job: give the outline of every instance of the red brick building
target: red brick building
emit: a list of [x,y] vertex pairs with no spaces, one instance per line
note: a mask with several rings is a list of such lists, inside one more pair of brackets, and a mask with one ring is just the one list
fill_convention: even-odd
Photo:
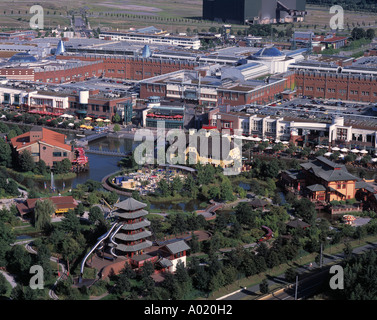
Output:
[[103,65],[101,61],[84,62],[82,61],[75,61],[75,62],[63,64],[53,63],[49,62],[47,65],[41,62],[37,65],[28,65],[30,66],[17,65],[4,67],[0,69],[0,77],[4,77],[8,79],[35,81],[45,83],[64,83],[74,81],[78,82],[94,76],[98,77],[102,75],[103,69]]
[[57,162],[61,161],[66,158],[73,162],[74,158],[74,152],[71,146],[65,143],[66,136],[62,134],[40,127],[36,126],[31,129],[31,131],[15,137],[11,139],[11,143],[17,152],[21,153],[27,150],[30,152],[35,162],[42,160],[47,164],[45,165],[52,167]]
[[297,71],[296,74],[297,95],[306,96],[310,98],[339,99],[347,101],[370,102],[377,102],[377,85],[376,76],[357,74],[334,73],[313,71]]
[[141,80],[168,73],[184,69],[188,70],[192,70],[200,65],[200,64],[196,62],[162,59],[131,57],[110,55],[88,54],[87,55],[75,56],[58,56],[57,59],[65,60],[78,59],[83,61],[100,62],[102,63],[101,67],[104,76],[111,78],[115,78],[127,80]]
[[[102,93],[97,90],[91,90],[84,92],[73,92],[68,95],[69,111],[74,114],[79,118],[84,118],[88,116],[94,118],[98,118],[107,119],[111,120],[117,111],[117,105],[124,103],[128,101],[132,101],[132,96],[120,97],[112,97]],[[87,97],[82,98],[83,95]]]

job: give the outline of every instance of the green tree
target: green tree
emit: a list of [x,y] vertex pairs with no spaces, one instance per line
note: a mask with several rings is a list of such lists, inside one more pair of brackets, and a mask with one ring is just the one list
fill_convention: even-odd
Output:
[[37,230],[47,232],[51,229],[51,216],[55,213],[56,209],[54,204],[48,199],[47,199],[43,201],[41,200],[37,200],[35,205],[34,214],[34,225]]
[[34,171],[37,174],[46,175],[48,173],[47,168],[47,166],[44,160],[41,159],[36,163]]
[[211,186],[208,191],[208,196],[209,194],[210,199],[218,199],[221,193],[220,187],[216,186]]
[[165,179],[161,179],[158,183],[158,187],[162,196],[165,197],[168,195],[169,195],[169,186]]
[[113,293],[116,295],[122,295],[125,291],[129,291],[131,287],[131,284],[126,274],[122,274],[122,273],[118,275],[117,279],[113,288]]
[[115,132],[119,132],[121,129],[119,125],[119,124],[116,123],[113,128],[114,133]]
[[233,188],[231,183],[228,177],[224,177],[220,188],[220,196],[223,201],[233,201],[235,198],[233,194]]
[[372,40],[374,39],[375,35],[375,30],[370,28],[368,30],[367,28],[366,34],[366,38]]
[[26,150],[19,154],[19,167],[22,172],[26,172],[33,171],[35,164],[31,154],[30,151]]
[[0,165],[3,166],[9,167],[11,165],[12,159],[12,153],[10,145],[7,143],[6,143],[4,139],[0,139]]
[[3,274],[0,273],[0,296],[5,294],[7,291],[8,287],[8,283],[6,279]]
[[82,202],[79,202],[76,208],[74,209],[75,215],[79,215],[81,217],[83,216],[85,212],[85,208]]
[[90,222],[93,223],[104,221],[104,217],[101,210],[98,206],[94,206],[89,209],[89,217],[88,217]]
[[26,283],[29,277],[29,270],[32,264],[32,260],[30,255],[22,245],[14,245],[9,251],[6,256],[8,262],[7,266],[7,270],[17,275],[21,283]]
[[269,292],[269,288],[267,279],[263,279],[261,283],[260,284],[259,289],[260,287],[260,292],[263,294],[267,294]]
[[59,226],[59,229],[67,233],[71,233],[72,235],[76,236],[80,233],[81,229],[80,219],[76,216],[73,210],[69,210],[62,220]]
[[285,280],[290,283],[291,283],[295,282],[297,274],[297,272],[294,268],[290,267],[292,268],[288,268],[285,273]]

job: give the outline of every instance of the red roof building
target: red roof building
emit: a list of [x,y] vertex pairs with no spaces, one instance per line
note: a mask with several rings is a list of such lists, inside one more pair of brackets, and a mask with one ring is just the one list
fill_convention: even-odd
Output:
[[25,202],[16,204],[16,207],[21,216],[24,216],[25,214],[29,214],[34,212],[35,207],[37,200],[39,200],[43,201],[48,199],[49,200],[54,204],[56,209],[54,213],[51,213],[54,218],[55,214],[59,214],[68,212],[68,210],[72,209],[72,210],[76,208],[78,204],[76,200],[71,196],[52,196],[54,197],[46,198],[39,198],[27,199]]
[[36,126],[31,129],[31,131],[15,137],[11,139],[11,143],[18,153],[28,150],[31,154],[35,162],[42,160],[46,163],[46,165],[51,167],[63,159],[67,158],[72,162],[74,158],[74,153],[71,145],[65,143],[66,136],[62,134],[40,127]]

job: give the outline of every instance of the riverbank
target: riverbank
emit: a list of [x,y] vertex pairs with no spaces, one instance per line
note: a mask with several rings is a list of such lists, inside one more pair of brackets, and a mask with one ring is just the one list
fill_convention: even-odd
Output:
[[[30,172],[22,172],[16,171],[10,168],[5,168],[8,173],[12,175],[21,175],[25,178],[30,179],[41,181],[47,181],[51,180],[51,175],[49,174],[44,175],[36,174],[33,173],[29,171]],[[59,174],[54,174],[54,179],[59,180],[65,180],[72,179],[76,178],[77,174],[74,172],[67,172],[69,173]]]

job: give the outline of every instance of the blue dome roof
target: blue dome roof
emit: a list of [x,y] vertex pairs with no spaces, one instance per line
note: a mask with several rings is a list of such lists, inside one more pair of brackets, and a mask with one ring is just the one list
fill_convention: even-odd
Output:
[[263,48],[256,53],[255,52],[254,56],[261,57],[275,57],[284,56],[284,55],[281,51],[274,47],[269,47],[271,48]]
[[8,62],[13,63],[21,63],[36,62],[37,60],[35,57],[26,52],[21,52],[12,56],[8,61]]

